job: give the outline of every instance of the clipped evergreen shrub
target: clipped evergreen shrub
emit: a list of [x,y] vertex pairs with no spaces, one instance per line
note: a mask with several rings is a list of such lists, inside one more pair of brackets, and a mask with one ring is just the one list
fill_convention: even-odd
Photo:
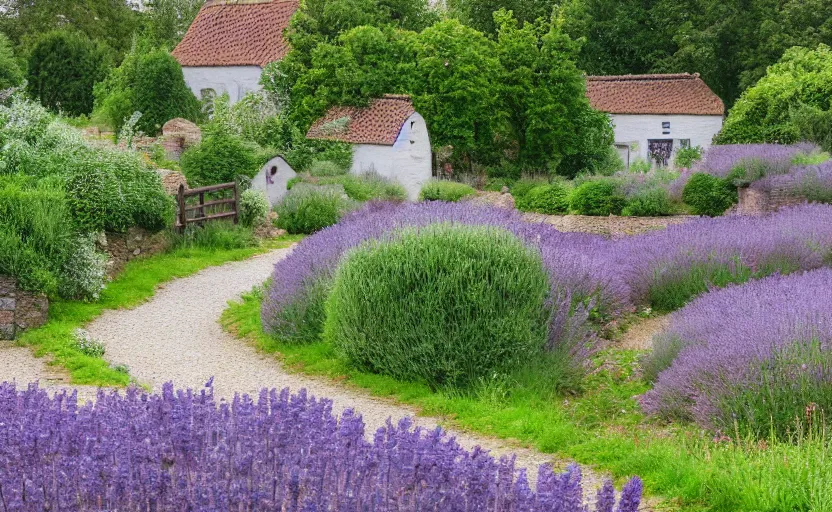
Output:
[[71,116],[85,115],[92,113],[94,100],[93,91],[94,85],[105,78],[112,65],[110,51],[100,43],[94,42],[85,36],[66,31],[55,31],[43,35],[35,45],[29,57],[27,78],[29,94],[43,105],[53,111],[59,111]]
[[10,41],[3,33],[0,33],[0,91],[19,86],[23,80],[23,74],[15,58]]
[[231,182],[236,180],[238,176],[253,177],[260,168],[262,163],[255,146],[246,142],[239,137],[225,132],[215,131],[207,133],[201,143],[187,149],[181,156],[180,165],[190,184],[200,186],[212,185]]
[[730,180],[716,177],[703,173],[694,173],[684,188],[682,196],[683,201],[691,208],[692,213],[699,215],[704,215],[713,217],[720,216],[738,200],[736,188]]
[[673,214],[673,206],[666,188],[657,187],[639,191],[635,195],[628,199],[626,207],[622,211],[622,215],[627,216],[640,216],[644,217],[653,216],[665,216]]
[[156,50],[138,58],[136,73],[132,80],[133,110],[143,114],[135,128],[149,135],[155,135],[161,132],[162,126],[168,121],[175,118],[183,118],[193,121],[199,121],[201,114],[201,105],[185,82],[181,67],[174,57],[164,50]]
[[296,184],[284,197],[282,201],[274,208],[278,216],[277,226],[292,234],[310,234],[337,223],[344,214],[355,208],[355,203],[346,196],[343,187],[337,186],[315,186],[307,184]]
[[465,388],[493,375],[512,372],[532,358],[541,356],[546,337],[545,303],[548,291],[548,281],[539,253],[527,247],[511,233],[495,227],[434,224],[426,227],[406,229],[380,241],[368,242],[347,254],[338,268],[326,306],[324,337],[351,364],[359,369],[392,376],[399,379],[424,382],[434,388],[449,387]]
[[456,182],[448,181],[432,180],[424,185],[420,193],[420,200],[427,201],[435,201],[456,202],[461,199],[475,194],[476,192],[471,186]]
[[568,187],[561,183],[553,183],[551,184],[538,186],[532,189],[526,194],[516,201],[517,208],[523,211],[535,212],[550,215],[566,214],[569,210],[570,202],[570,191]]
[[549,183],[547,179],[532,179],[526,178],[514,182],[510,187],[510,191],[516,202],[521,201],[524,196],[530,191],[538,186],[545,185]]
[[615,182],[608,179],[599,179],[585,182],[579,186],[573,191],[571,204],[572,208],[576,214],[594,216],[620,215],[626,203],[626,200],[619,190]]

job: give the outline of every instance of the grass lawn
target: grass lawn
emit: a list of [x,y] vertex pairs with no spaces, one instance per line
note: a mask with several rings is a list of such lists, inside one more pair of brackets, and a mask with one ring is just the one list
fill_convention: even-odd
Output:
[[292,345],[282,344],[264,334],[260,320],[262,289],[256,289],[228,308],[221,319],[224,327],[239,336],[249,339],[265,352],[276,354],[288,368],[305,373],[325,376],[368,391],[373,395],[391,397],[420,409],[423,414],[445,418],[450,425],[493,436],[518,440],[543,452],[559,454],[612,473],[620,484],[628,475],[642,476],[648,495],[661,497],[659,510],[710,511],[832,511],[832,466],[829,447],[823,432],[808,435],[793,444],[773,440],[758,442],[733,433],[720,440],[692,426],[652,422],[641,413],[635,397],[649,388],[636,372],[640,351],[612,349],[602,353],[595,360],[596,369],[588,379],[584,391],[576,396],[547,395],[500,381],[483,387],[474,395],[456,395],[430,390],[427,386],[356,371],[346,366],[327,344]]
[[73,331],[92,321],[107,310],[135,307],[153,296],[158,286],[172,279],[188,276],[208,267],[241,260],[279,248],[287,247],[303,237],[287,236],[266,242],[257,247],[229,250],[197,248],[182,248],[167,253],[131,261],[119,276],[107,285],[97,302],[86,302],[55,300],[50,302],[49,320],[43,327],[27,331],[18,339],[19,344],[33,346],[37,356],[52,355],[54,364],[64,367],[69,371],[74,385],[121,386],[129,384],[130,378],[128,374],[113,368],[103,359],[85,355],[74,347]]

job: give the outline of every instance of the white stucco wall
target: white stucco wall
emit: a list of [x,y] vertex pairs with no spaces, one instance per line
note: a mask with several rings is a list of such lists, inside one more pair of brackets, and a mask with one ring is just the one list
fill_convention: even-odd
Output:
[[[675,115],[629,115],[611,114],[615,135],[615,145],[630,145],[630,156],[631,162],[638,158],[648,160],[648,140],[655,139],[663,140],[674,139],[674,152],[681,147],[681,140],[689,138],[691,146],[701,146],[704,150],[711,145],[713,137],[721,130],[723,122],[723,116]],[[670,122],[669,134],[662,133],[669,130],[663,128],[664,122]]]
[[397,181],[404,187],[408,194],[408,198],[413,201],[417,200],[422,187],[432,176],[431,148],[428,130],[424,119],[420,114],[414,113],[404,123],[397,139],[393,146],[359,144],[354,146],[351,174],[361,174],[374,171],[381,175]]
[[258,91],[262,88],[259,83],[262,72],[261,68],[257,66],[238,66],[236,67],[182,67],[185,81],[197,98],[202,99],[202,89],[213,89],[218,96],[228,92],[232,105],[248,92]]
[[263,191],[268,199],[271,205],[276,206],[287,192],[287,182],[298,175],[283,158],[278,156],[266,163],[259,173],[252,178],[251,186],[253,189]]

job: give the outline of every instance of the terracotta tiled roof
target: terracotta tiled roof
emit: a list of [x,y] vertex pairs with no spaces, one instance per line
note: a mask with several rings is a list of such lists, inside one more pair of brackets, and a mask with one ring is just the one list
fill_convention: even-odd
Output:
[[183,39],[172,53],[182,66],[191,67],[214,66],[262,66],[281,59],[288,51],[288,44],[283,36],[284,30],[288,27],[290,19],[298,7],[298,0],[209,0],[202,8]]
[[698,74],[674,74],[607,76],[587,76],[587,94],[594,108],[611,114],[676,114],[699,115],[724,115],[724,105],[721,99],[710,90]]
[[334,107],[329,110],[326,115],[314,123],[307,134],[307,138],[312,139],[329,140],[360,144],[394,145],[404,123],[415,111],[409,96],[403,95],[386,95],[382,99],[373,99],[367,107]]

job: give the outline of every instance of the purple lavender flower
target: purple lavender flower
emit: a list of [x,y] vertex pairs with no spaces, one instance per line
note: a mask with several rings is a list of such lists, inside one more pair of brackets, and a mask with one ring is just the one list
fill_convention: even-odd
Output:
[[[735,415],[742,411],[726,409],[725,405],[744,393],[765,395],[766,410],[774,410],[773,398],[783,391],[790,401],[802,393],[804,402],[796,405],[801,414],[804,405],[819,399],[811,395],[823,387],[832,372],[827,356],[832,340],[832,270],[825,268],[788,276],[776,276],[708,293],[674,314],[667,331],[654,339],[655,350],[669,354],[670,366],[660,374],[654,388],[645,395],[642,403],[647,412],[663,416],[695,420],[707,429],[732,428]],[[788,421],[794,420],[794,414],[787,413]],[[781,388],[793,385],[798,386],[793,390]],[[747,400],[742,407],[752,407]]]
[[726,178],[737,166],[760,164],[764,166],[765,175],[785,174],[792,167],[792,163],[799,154],[808,154],[820,150],[817,146],[805,143],[790,145],[768,144],[749,144],[712,146],[705,153],[704,158],[693,168],[698,172],[704,172],[719,177]]
[[[176,391],[168,383],[160,394],[147,395],[130,388],[124,395],[99,393],[96,402],[78,407],[75,395],[58,394],[51,398],[35,384],[18,391],[12,383],[0,383],[0,510],[7,512],[54,510],[94,511],[199,510],[376,510],[380,511],[471,510],[583,512],[580,472],[576,466],[557,476],[546,466],[541,467],[537,493],[529,488],[524,471],[515,470],[513,458],[497,460],[478,448],[468,452],[438,430],[413,429],[407,419],[377,430],[371,443],[365,438],[363,421],[354,411],[346,411],[339,419],[332,415],[332,402],[309,397],[304,390],[293,396],[286,390],[262,390],[258,397],[237,396],[230,402],[215,403],[212,389]],[[626,484],[619,510],[630,511],[639,498],[627,490],[635,484]],[[603,487],[610,495],[611,482]]]

